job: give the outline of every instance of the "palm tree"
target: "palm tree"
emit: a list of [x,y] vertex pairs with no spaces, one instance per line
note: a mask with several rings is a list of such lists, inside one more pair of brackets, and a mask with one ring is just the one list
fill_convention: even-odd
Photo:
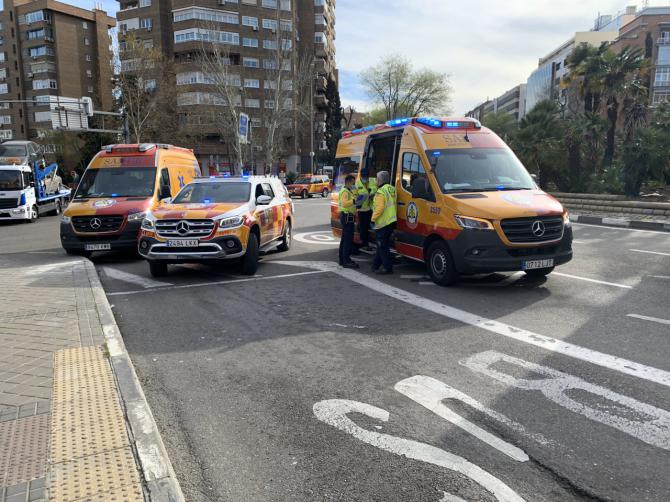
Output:
[[604,75],[603,60],[603,54],[609,49],[605,42],[598,47],[582,43],[573,50],[568,57],[566,63],[571,71],[563,80],[563,85],[568,86],[577,83],[580,94],[584,102],[584,113],[598,113],[600,106],[602,91],[602,80]]

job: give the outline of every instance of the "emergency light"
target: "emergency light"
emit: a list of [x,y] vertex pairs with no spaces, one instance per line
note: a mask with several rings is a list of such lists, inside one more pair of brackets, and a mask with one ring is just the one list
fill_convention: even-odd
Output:
[[427,117],[416,118],[415,121],[416,123],[428,126],[434,128],[442,128],[443,124],[441,120],[436,119]]
[[398,127],[407,125],[410,123],[411,119],[407,118],[401,118],[403,119],[399,119],[391,120],[386,122],[386,125],[390,127]]

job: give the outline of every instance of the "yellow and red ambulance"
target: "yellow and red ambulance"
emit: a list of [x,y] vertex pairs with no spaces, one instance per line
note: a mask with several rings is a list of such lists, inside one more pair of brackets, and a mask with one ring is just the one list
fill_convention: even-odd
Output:
[[[449,285],[455,283],[460,275],[505,271],[523,271],[530,276],[544,276],[572,258],[572,230],[567,212],[557,200],[540,190],[529,173],[501,138],[472,118],[449,118],[445,119],[421,117],[394,120],[378,125],[345,132],[338,144],[336,159],[336,187],[341,187],[346,174],[357,174],[366,167],[370,178],[383,169],[388,171],[397,193],[397,221],[394,236],[394,249],[401,255],[425,263],[432,279],[438,284]],[[331,198],[331,225],[335,236],[341,235],[336,194]]]
[[137,239],[141,223],[147,212],[157,207],[161,200],[176,195],[180,189],[200,174],[200,168],[192,150],[163,144],[118,144],[106,146],[92,159],[82,177],[71,201],[64,213],[60,228],[61,244],[67,253],[87,256],[96,251],[134,250],[137,246]]
[[148,260],[151,274],[155,276],[166,275],[169,263],[211,263],[239,259],[241,271],[250,276],[257,271],[259,252],[273,247],[285,252],[290,248],[294,221],[293,204],[285,187],[278,178],[259,176],[233,177],[226,175],[195,179],[182,189],[174,198],[163,201],[158,208],[146,214],[143,220],[138,245],[138,252]]

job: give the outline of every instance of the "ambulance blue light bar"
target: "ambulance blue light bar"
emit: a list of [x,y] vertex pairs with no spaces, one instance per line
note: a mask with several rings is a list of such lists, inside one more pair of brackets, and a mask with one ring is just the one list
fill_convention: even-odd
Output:
[[411,119],[407,118],[403,118],[401,119],[397,119],[391,120],[386,122],[386,125],[390,127],[399,127],[408,125],[411,121]]
[[415,118],[415,122],[419,124],[425,125],[434,128],[442,128],[443,124],[441,120],[436,119],[428,117],[421,117],[416,119]]

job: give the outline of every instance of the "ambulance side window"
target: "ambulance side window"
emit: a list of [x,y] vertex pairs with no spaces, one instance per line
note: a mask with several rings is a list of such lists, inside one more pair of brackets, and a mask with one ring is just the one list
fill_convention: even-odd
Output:
[[159,194],[161,198],[170,197],[172,193],[171,188],[169,172],[168,167],[161,170],[160,181]]
[[433,199],[432,191],[419,155],[415,153],[407,152],[403,154],[402,163],[402,174],[401,181],[403,189],[411,193],[413,198],[421,198],[429,200]]
[[360,156],[354,156],[341,158],[336,159],[336,163],[334,173],[335,183],[338,189],[344,184],[344,180],[347,174],[352,174],[356,175],[358,171],[360,160]]

